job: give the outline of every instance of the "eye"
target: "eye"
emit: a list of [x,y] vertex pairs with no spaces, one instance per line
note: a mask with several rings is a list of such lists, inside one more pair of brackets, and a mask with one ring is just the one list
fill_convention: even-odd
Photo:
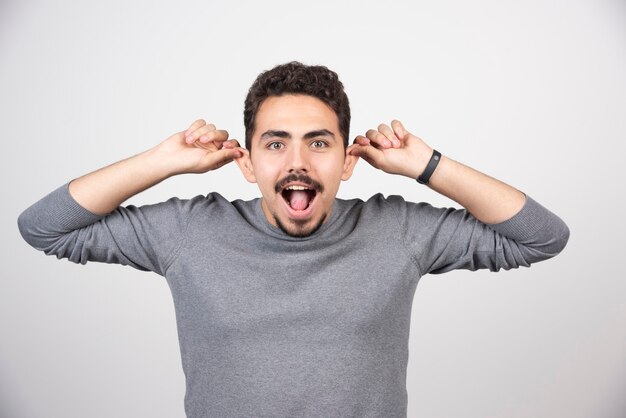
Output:
[[282,143],[278,142],[272,142],[267,145],[267,147],[268,149],[273,150],[278,150],[282,149],[284,145]]
[[314,148],[323,148],[327,146],[328,145],[325,141],[321,140],[316,140],[311,143],[311,146]]

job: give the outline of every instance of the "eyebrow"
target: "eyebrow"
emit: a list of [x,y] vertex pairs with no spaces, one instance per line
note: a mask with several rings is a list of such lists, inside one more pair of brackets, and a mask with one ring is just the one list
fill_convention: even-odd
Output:
[[[290,133],[286,131],[278,130],[268,130],[261,135],[260,140],[265,140],[276,137],[281,138],[287,139],[291,139],[292,137]],[[321,130],[316,130],[308,132],[302,137],[305,139],[309,139],[322,136],[331,136],[334,140],[335,136],[334,133],[326,129],[319,129]]]

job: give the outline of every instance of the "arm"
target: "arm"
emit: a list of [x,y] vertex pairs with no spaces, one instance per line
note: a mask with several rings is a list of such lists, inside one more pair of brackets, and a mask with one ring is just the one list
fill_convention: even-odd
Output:
[[520,211],[508,220],[498,223],[488,225],[478,220],[465,209],[437,208],[425,203],[406,202],[399,196],[390,196],[387,200],[394,208],[399,226],[399,235],[422,275],[429,273],[441,273],[456,269],[465,269],[469,270],[488,269],[492,271],[507,270],[520,267],[528,267],[532,264],[555,256],[565,247],[569,233],[567,227],[560,218],[529,197]]
[[150,270],[163,274],[173,257],[175,250],[183,238],[186,227],[196,208],[206,208],[213,200],[199,196],[190,200],[173,199],[154,205],[119,207],[125,199],[172,175],[188,172],[204,172],[219,167],[242,155],[236,140],[227,140],[227,133],[198,120],[188,130],[173,135],[154,148],[138,155],[111,165],[81,177],[55,190],[25,210],[18,218],[18,226],[23,237],[30,245],[49,254],[78,263],[93,261],[125,264],[144,270]]
[[[444,156],[430,179],[428,186],[462,205],[467,210],[438,209],[426,204],[397,203],[398,216],[410,253],[415,255],[422,274],[442,272],[457,268],[473,269],[486,268],[495,271],[523,266],[552,257],[560,252],[565,246],[569,237],[569,229],[560,218],[515,188]],[[414,180],[423,172],[432,154],[432,149],[419,138],[405,130],[400,121],[393,121],[390,127],[381,123],[377,130],[369,130],[365,136],[357,136],[354,143],[347,151],[352,155],[360,156],[375,167],[389,173],[404,175]]]
[[[508,219],[520,211],[525,202],[525,193],[443,155],[428,184],[430,188],[448,197],[461,205],[479,220],[487,224],[499,223]],[[350,151],[352,155],[360,156],[375,167],[389,173],[403,175],[415,180],[424,171],[434,150],[418,137],[408,132],[399,121],[395,120],[391,124],[392,128],[383,124],[379,125],[378,130],[369,130],[365,136],[357,136]]]
[[110,212],[130,197],[174,175],[185,173],[203,173],[219,167],[242,155],[237,140],[228,140],[228,133],[223,130],[216,130],[214,125],[208,124],[203,120],[197,120],[185,131],[174,134],[155,147],[142,153],[85,175],[72,181],[69,186],[70,195],[84,208],[96,214],[106,214]]

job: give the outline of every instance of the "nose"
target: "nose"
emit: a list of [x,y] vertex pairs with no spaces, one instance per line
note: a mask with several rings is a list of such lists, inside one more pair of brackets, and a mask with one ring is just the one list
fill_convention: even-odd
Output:
[[300,143],[296,141],[291,148],[290,152],[288,154],[288,161],[287,168],[290,173],[306,172],[310,171],[309,160],[308,155],[308,151],[307,147]]

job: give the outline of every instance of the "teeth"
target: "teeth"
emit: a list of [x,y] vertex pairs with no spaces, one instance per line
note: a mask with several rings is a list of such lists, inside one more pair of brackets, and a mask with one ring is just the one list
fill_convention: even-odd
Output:
[[290,190],[309,190],[309,188],[304,186],[294,185],[290,186],[289,186],[285,189]]

